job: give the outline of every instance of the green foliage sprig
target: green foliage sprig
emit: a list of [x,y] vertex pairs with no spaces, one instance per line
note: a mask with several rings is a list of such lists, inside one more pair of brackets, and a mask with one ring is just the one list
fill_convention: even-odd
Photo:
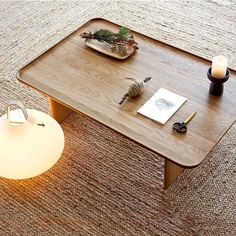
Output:
[[112,51],[113,50],[124,53],[124,52],[127,48],[127,46],[130,46],[134,48],[134,49],[138,49],[138,44],[139,43],[135,42],[134,37],[131,33],[130,30],[123,26],[122,26],[117,33],[112,32],[111,30],[105,29],[100,29],[93,33],[91,32],[85,32],[79,35],[83,38],[96,40],[100,42],[104,42],[110,44],[111,44]]

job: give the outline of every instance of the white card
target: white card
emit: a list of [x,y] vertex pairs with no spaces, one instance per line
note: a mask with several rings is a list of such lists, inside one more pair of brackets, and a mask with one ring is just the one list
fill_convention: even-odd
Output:
[[184,104],[187,99],[187,98],[183,97],[163,88],[160,88],[142,107],[138,110],[138,114],[139,113],[150,118],[164,125],[175,112]]

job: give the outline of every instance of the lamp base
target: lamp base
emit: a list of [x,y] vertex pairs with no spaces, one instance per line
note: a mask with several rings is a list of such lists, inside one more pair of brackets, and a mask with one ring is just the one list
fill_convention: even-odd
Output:
[[224,83],[228,80],[230,76],[230,72],[228,68],[227,69],[225,77],[221,78],[216,78],[212,76],[211,71],[212,68],[210,67],[208,70],[207,74],[208,78],[211,82],[209,90],[209,93],[216,96],[219,96],[223,94],[224,87]]

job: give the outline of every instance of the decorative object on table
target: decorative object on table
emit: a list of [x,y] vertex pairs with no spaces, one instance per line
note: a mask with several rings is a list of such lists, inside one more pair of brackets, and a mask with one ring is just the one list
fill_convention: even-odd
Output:
[[187,99],[184,97],[176,94],[170,91],[163,88],[160,88],[137,112],[164,125],[175,112],[185,103]]
[[196,112],[193,112],[189,117],[184,120],[184,122],[177,122],[173,124],[173,130],[178,133],[186,133],[187,131],[187,125],[196,114]]
[[137,82],[139,81],[137,81],[129,85],[129,88],[127,92],[123,97],[121,101],[119,103],[120,105],[123,104],[124,101],[129,97],[134,97],[132,98],[139,96],[142,92],[144,88],[144,84],[150,80],[151,78],[152,77],[147,77],[142,81]]
[[125,27],[121,27],[119,31],[115,33],[110,30],[106,29],[100,29],[93,33],[91,32],[84,32],[80,34],[81,37],[86,39],[85,41],[87,46],[88,46],[93,49],[107,55],[114,57],[118,59],[125,59],[131,55],[134,51],[138,49],[138,44],[135,40],[134,37],[129,30]]
[[[45,113],[35,110],[25,108],[22,102],[14,100],[10,102],[7,108],[7,113],[0,118],[0,176],[11,179],[24,179],[36,176],[46,171],[54,165],[60,157],[64,148],[64,134],[59,124],[50,116]],[[18,108],[13,110],[12,108]]]
[[228,68],[227,67],[227,59],[223,56],[217,56],[213,58],[212,63],[212,67],[209,68],[207,74],[208,78],[211,82],[210,86],[209,91],[210,94],[218,96],[222,95],[224,88],[224,83],[228,80],[230,76],[230,72]]

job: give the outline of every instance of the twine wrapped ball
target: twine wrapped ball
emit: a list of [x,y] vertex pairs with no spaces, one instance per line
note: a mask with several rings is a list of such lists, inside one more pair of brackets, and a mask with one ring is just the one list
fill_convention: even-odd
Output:
[[120,105],[124,103],[123,102],[127,99],[125,98],[131,97],[135,97],[139,96],[142,92],[144,88],[144,83],[148,82],[151,78],[152,77],[145,77],[147,78],[143,81],[137,81],[129,85],[129,88],[127,92],[123,97],[121,101],[119,103]]

